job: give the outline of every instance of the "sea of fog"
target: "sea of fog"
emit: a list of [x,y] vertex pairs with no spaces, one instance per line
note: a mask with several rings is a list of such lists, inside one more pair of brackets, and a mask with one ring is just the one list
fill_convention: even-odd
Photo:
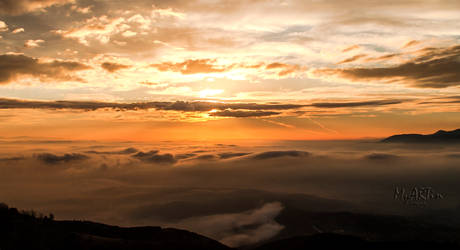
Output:
[[[89,220],[124,226],[151,225],[168,226],[188,229],[214,238],[229,245],[238,246],[241,241],[248,240],[252,243],[272,237],[286,226],[275,220],[282,211],[347,211],[363,213],[412,215],[457,213],[460,209],[460,147],[456,145],[429,145],[381,143],[376,140],[334,141],[234,141],[230,143],[202,141],[177,142],[169,141],[147,143],[132,142],[66,141],[49,139],[19,138],[1,138],[0,143],[0,202],[23,209],[32,209],[45,214],[52,212],[57,219]],[[411,204],[396,194],[405,188],[409,192],[415,188],[429,188],[434,196],[422,202]],[[449,217],[452,222],[457,218]]]

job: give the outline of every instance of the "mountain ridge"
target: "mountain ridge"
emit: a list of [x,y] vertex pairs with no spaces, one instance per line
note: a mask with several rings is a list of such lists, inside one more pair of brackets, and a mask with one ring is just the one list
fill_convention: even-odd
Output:
[[451,131],[439,130],[435,133],[429,134],[403,134],[393,135],[382,140],[379,142],[388,143],[460,143],[460,129],[456,129]]

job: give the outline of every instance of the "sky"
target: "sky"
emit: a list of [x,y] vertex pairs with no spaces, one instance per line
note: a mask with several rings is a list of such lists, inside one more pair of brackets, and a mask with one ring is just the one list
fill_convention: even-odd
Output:
[[398,133],[416,132],[425,133],[458,128],[460,95],[460,3],[455,0],[342,1],[334,0],[250,0],[167,0],[163,1],[75,0],[0,0],[0,128],[3,136],[53,137],[66,139],[131,140],[139,141],[162,140],[220,140],[249,139],[272,140],[308,140],[378,138]]

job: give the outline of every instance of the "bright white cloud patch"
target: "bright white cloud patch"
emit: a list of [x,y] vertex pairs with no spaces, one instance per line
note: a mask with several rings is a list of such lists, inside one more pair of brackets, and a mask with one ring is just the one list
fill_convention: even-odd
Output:
[[45,42],[45,41],[41,39],[36,39],[38,40],[27,40],[24,45],[24,47],[29,48],[34,48],[41,47],[39,46]]
[[4,21],[0,21],[0,32],[3,32],[8,31],[8,26]]
[[17,28],[13,30],[12,33],[15,34],[20,33],[25,31],[24,28]]
[[231,247],[238,247],[244,245],[250,245],[271,238],[280,232],[284,227],[274,220],[280,213],[283,209],[283,205],[278,202],[271,202],[273,203],[268,203],[257,209],[241,213],[225,214],[220,214],[189,219],[178,224],[180,225],[191,228],[217,240]]

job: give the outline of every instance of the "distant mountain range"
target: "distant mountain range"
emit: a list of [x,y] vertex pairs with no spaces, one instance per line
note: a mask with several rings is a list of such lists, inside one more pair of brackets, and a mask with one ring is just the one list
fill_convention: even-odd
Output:
[[[399,216],[391,216],[356,214],[346,212],[316,213],[297,211],[292,211],[288,214],[279,218],[280,222],[291,224],[295,220],[297,224],[293,226],[293,231],[280,235],[269,241],[255,245],[243,247],[239,250],[328,249],[423,249],[459,249],[459,229],[426,223],[416,223]],[[55,221],[52,216],[38,216],[33,212],[20,212],[16,209],[0,204],[0,250],[7,250],[97,250],[216,250],[229,250],[233,249],[216,241],[192,232],[172,228],[150,227],[136,227],[126,228],[85,221]]]
[[420,134],[404,134],[394,135],[382,140],[381,142],[390,143],[460,143],[460,128],[455,130],[449,131],[440,130],[433,134],[424,135]]

